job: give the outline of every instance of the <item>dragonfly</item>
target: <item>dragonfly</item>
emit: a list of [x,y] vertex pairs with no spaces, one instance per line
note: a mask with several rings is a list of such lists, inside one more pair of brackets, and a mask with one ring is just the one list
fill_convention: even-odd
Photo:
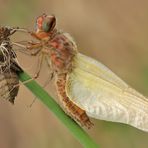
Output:
[[5,27],[0,27],[0,99],[2,99],[9,100],[13,105],[14,103],[15,97],[17,96],[19,89],[19,79],[17,73],[23,71],[21,67],[20,67],[18,62],[17,59],[16,55],[13,49],[12,48],[12,44],[10,40],[10,36],[14,34],[16,31],[16,29],[14,28],[3,26]]
[[[40,68],[43,60],[47,62],[48,67],[51,69],[52,73],[55,78],[55,84],[58,97],[61,106],[68,115],[72,118],[79,124],[89,129],[93,126],[93,124],[90,119],[91,118],[115,122],[118,122],[130,125],[144,131],[148,131],[148,98],[144,96],[130,86],[104,65],[98,61],[79,52],[76,44],[72,37],[67,33],[57,28],[56,23],[56,17],[53,15],[49,15],[43,14],[36,19],[36,25],[35,32],[30,32],[31,36],[37,39],[37,42],[28,42],[25,48],[31,51],[33,50],[37,51],[33,53],[34,56],[39,55],[40,63]],[[39,69],[37,75],[39,75]]]

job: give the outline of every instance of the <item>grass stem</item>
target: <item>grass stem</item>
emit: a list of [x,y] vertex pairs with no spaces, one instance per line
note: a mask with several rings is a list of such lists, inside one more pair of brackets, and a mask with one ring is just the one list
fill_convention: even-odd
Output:
[[[24,84],[40,101],[46,105],[46,107],[52,111],[57,117],[69,130],[73,135],[83,146],[83,147],[88,148],[99,148],[99,147],[89,135],[75,122],[67,115],[64,112],[61,108],[51,96],[35,81],[33,80]],[[20,73],[19,76],[20,81],[24,82],[32,78],[26,73],[24,72],[22,73]]]

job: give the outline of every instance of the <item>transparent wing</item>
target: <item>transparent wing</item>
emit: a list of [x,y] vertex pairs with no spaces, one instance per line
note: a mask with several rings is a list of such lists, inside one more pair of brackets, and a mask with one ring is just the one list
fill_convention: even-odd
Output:
[[75,59],[74,63],[76,67],[93,75],[97,77],[99,77],[111,83],[113,83],[113,84],[118,86],[119,87],[124,88],[128,87],[126,83],[118,77],[109,69],[105,66],[99,62],[93,59],[82,54],[78,53],[78,54]]
[[148,131],[148,99],[133,89],[131,88],[111,71],[103,65],[95,60],[81,54],[78,54],[74,61],[74,65],[75,67],[72,73],[69,74],[67,78],[66,91],[70,99],[83,109],[84,109],[89,116],[95,118],[109,121],[125,123],[133,126],[145,131]]

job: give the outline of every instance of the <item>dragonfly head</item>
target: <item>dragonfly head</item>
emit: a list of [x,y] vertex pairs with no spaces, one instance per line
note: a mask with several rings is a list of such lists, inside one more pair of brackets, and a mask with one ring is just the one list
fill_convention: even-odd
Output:
[[44,14],[40,16],[39,16],[36,21],[36,30],[39,31],[47,32],[47,33],[51,32],[55,29],[56,23],[56,19],[54,15],[49,15],[49,16],[45,14]]

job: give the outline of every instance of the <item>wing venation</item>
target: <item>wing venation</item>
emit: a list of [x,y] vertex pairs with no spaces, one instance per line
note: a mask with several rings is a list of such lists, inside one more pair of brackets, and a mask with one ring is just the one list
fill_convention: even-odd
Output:
[[148,131],[148,99],[130,87],[122,80],[106,67],[100,63],[88,57],[81,54],[78,54],[74,61],[74,65],[75,67],[72,73],[69,74],[67,78],[66,89],[67,94],[71,100],[75,102],[79,106],[86,111],[87,114],[91,117],[104,120],[129,124],[138,128],[142,130]]

